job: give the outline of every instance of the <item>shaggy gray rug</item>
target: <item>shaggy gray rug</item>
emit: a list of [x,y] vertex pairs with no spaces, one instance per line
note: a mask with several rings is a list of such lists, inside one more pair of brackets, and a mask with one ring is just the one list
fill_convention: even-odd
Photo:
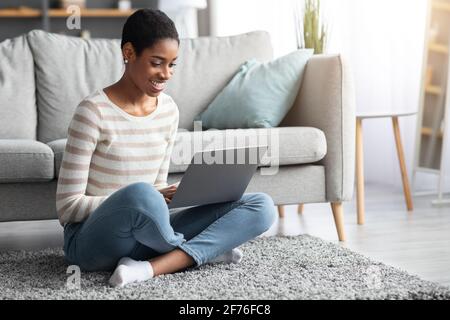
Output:
[[450,289],[418,278],[398,269],[371,260],[361,255],[331,243],[309,236],[292,236],[288,237],[260,237],[241,246],[245,257],[239,265],[216,264],[203,266],[175,274],[161,276],[140,284],[133,284],[121,289],[111,288],[106,284],[110,273],[81,273],[78,288],[76,280],[68,270],[61,249],[49,249],[33,252],[17,251],[0,254],[0,298],[7,299],[245,299],[450,299]]

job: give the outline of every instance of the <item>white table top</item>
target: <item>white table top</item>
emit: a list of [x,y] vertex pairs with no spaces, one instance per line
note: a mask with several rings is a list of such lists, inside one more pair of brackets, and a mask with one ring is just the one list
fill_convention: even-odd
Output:
[[376,118],[400,116],[408,116],[417,114],[417,111],[396,111],[368,112],[363,111],[361,112],[356,112],[356,117],[361,119],[366,118]]

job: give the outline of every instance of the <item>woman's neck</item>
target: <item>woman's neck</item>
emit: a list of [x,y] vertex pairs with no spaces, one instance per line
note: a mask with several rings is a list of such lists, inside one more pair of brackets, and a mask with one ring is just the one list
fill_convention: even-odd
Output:
[[116,94],[118,99],[122,100],[122,104],[138,109],[144,109],[148,108],[149,104],[153,106],[157,104],[157,97],[150,97],[144,93],[128,78],[125,73],[120,80],[116,83],[110,87]]
[[108,95],[111,99],[116,100],[112,102],[114,102],[123,109],[129,111],[135,111],[139,112],[139,110],[145,112],[151,110],[156,107],[157,99],[156,97],[150,97],[144,93],[128,78],[125,73],[120,80],[114,84],[106,88]]

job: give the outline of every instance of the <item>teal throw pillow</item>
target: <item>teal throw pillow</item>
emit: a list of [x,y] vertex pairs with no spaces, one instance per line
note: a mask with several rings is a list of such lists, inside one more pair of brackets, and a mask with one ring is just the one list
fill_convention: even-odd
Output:
[[306,64],[313,54],[313,49],[301,49],[266,63],[261,63],[254,59],[246,61],[239,69],[237,73],[222,91],[215,98],[205,111],[195,117],[195,121],[202,121],[202,128],[207,129],[213,128],[220,129],[255,128],[274,127],[278,126],[292,106],[298,93]]

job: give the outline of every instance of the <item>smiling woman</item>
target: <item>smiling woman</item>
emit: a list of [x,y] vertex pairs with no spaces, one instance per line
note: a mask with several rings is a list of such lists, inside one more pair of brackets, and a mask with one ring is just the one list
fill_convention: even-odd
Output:
[[[64,251],[68,263],[78,265],[84,271],[114,271],[109,281],[112,286],[122,286],[131,282],[147,280],[157,275],[179,271],[194,265],[216,262],[238,263],[243,255],[236,247],[266,231],[274,221],[275,215],[272,198],[262,193],[244,194],[241,199],[224,203],[207,205],[184,209],[170,215],[168,205],[177,189],[177,185],[167,185],[169,165],[179,122],[178,106],[170,96],[162,92],[173,74],[180,41],[174,24],[162,11],[142,9],[130,16],[124,26],[121,46],[125,70],[120,80],[107,88],[97,90],[82,101],[77,107],[68,129],[68,138],[60,169],[56,198],[56,205],[59,219],[64,228]],[[242,226],[236,238],[236,226]]]
[[114,101],[118,106],[122,105],[125,110],[128,106],[135,110],[144,109],[149,105],[155,107],[158,94],[165,88],[165,83],[171,78],[177,57],[179,44],[178,34],[171,20],[161,11],[138,11],[131,16],[125,24],[122,37],[121,45],[124,62],[126,66],[124,75],[117,83],[105,89],[105,91],[113,102]]

